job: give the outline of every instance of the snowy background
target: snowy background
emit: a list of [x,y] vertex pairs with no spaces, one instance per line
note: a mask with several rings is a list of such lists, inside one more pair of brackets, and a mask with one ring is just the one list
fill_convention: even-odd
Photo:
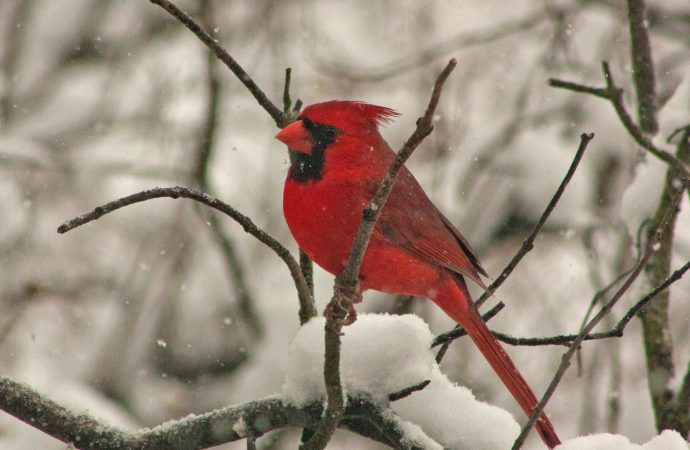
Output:
[[[0,2],[0,373],[30,384],[56,401],[131,429],[287,391],[307,329],[291,344],[299,330],[296,293],[286,268],[274,254],[223,216],[216,231],[208,210],[187,200],[154,200],[126,208],[62,236],[54,231],[60,223],[113,199],[155,186],[199,186],[195,171],[209,96],[207,53],[195,37],[161,9],[143,0],[29,0]],[[293,67],[292,93],[307,104],[330,99],[357,99],[394,108],[403,115],[382,131],[393,148],[399,147],[424,109],[433,79],[451,56],[459,60],[439,106],[436,128],[408,164],[437,205],[465,233],[490,274],[497,277],[538,218],[567,169],[583,131],[597,134],[572,182],[531,253],[494,297],[508,305],[490,327],[520,337],[575,333],[593,294],[634,262],[634,240],[641,222],[655,209],[666,167],[639,151],[604,100],[547,87],[550,76],[603,87],[600,62],[607,59],[633,113],[628,32],[624,2],[382,1],[257,1],[213,2],[213,34],[276,103],[280,101],[285,67]],[[245,214],[297,253],[282,217],[281,194],[288,163],[285,147],[274,139],[276,126],[229,71],[220,66],[219,118],[207,189]],[[622,339],[587,343],[547,408],[562,439],[610,431],[641,445],[655,436],[638,322],[632,321]],[[661,101],[659,146],[674,129],[690,122],[690,26],[679,18],[689,13],[687,1],[669,0],[650,3],[650,27]],[[438,390],[446,377],[469,388],[478,399],[509,411],[521,424],[525,417],[472,344],[465,338],[453,346],[438,370],[420,352],[418,374],[434,378]],[[427,325],[407,317],[398,327],[412,326],[416,332],[401,332],[389,348],[428,342],[425,333],[439,334],[453,325],[432,303],[369,293],[359,311],[418,314]],[[538,395],[547,387],[565,349],[560,347],[511,347],[507,349]],[[690,280],[684,279],[671,289],[671,315],[678,385],[690,358]],[[62,444],[0,412],[0,449],[66,448]],[[673,268],[690,259],[690,218],[686,196],[678,219]],[[287,429],[258,440],[259,448],[295,448],[299,432]],[[384,448],[356,435],[340,431],[329,448]],[[649,287],[637,282],[602,327],[611,326]],[[331,296],[332,277],[316,269],[316,293],[319,311]],[[401,415],[423,402],[420,392],[394,406]],[[202,2],[179,2],[185,10],[196,14]],[[219,243],[219,231],[232,243],[232,256]],[[526,448],[541,448],[534,432]],[[435,424],[417,423],[431,436]],[[322,342],[312,329],[311,346]],[[221,448],[245,448],[242,441]]]

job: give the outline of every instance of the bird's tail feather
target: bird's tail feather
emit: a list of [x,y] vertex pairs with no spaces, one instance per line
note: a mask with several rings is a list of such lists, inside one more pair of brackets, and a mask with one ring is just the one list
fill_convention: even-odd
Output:
[[[461,326],[465,329],[472,340],[519,404],[525,413],[529,416],[536,406],[537,400],[533,392],[508,355],[487,327],[473,303],[463,280],[459,279],[457,285],[460,295],[464,298],[458,299],[457,294],[453,295],[456,299],[444,299],[447,301],[438,301],[439,305]],[[552,423],[543,411],[535,426],[545,444],[550,448],[556,447],[560,442]],[[461,301],[465,304],[457,304]]]

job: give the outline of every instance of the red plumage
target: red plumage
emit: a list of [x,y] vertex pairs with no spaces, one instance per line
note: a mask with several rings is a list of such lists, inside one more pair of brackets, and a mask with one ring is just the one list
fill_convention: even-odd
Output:
[[[361,219],[362,210],[374,195],[395,154],[378,132],[378,127],[398,114],[393,110],[360,102],[331,101],[306,107],[297,121],[284,128],[276,137],[285,143],[290,150],[291,166],[285,183],[283,202],[284,214],[291,232],[302,249],[319,265],[332,274],[339,274],[343,269]],[[506,353],[485,325],[471,299],[463,277],[467,277],[485,287],[479,275],[486,275],[469,244],[457,229],[435,207],[411,173],[403,166],[375,228],[361,265],[360,286],[362,291],[372,289],[389,293],[419,296],[431,299],[465,330],[528,416],[537,404],[535,396]],[[542,414],[535,427],[550,449],[561,442],[546,415]]]

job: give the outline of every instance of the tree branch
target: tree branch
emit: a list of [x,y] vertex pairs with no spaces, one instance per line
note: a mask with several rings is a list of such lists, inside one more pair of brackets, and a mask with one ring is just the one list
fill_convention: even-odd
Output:
[[626,109],[623,99],[623,90],[616,85],[607,62],[602,62],[602,69],[606,83],[606,88],[597,88],[557,79],[549,79],[549,85],[553,87],[565,89],[581,93],[585,93],[606,99],[612,104],[620,120],[630,135],[640,146],[659,159],[670,165],[685,179],[690,179],[690,170],[686,164],[680,161],[671,153],[666,150],[658,148],[635,123]]
[[340,379],[340,337],[342,328],[348,318],[351,323],[356,317],[353,305],[358,295],[358,281],[361,264],[373,230],[393,186],[398,173],[406,161],[423,140],[433,129],[432,121],[441,93],[445,81],[457,64],[456,59],[451,59],[436,81],[424,116],[418,119],[416,129],[398,152],[395,159],[391,164],[372,200],[362,212],[362,220],[354,240],[347,263],[342,273],[336,277],[333,296],[326,310],[324,376],[327,395],[327,407],[323,418],[313,435],[304,445],[305,450],[320,450],[325,448],[342,417],[344,396]]
[[[664,429],[673,429],[686,436],[690,426],[690,419],[686,411],[679,410],[675,400],[673,381],[675,377],[675,365],[673,355],[673,342],[670,330],[669,296],[665,291],[657,301],[639,310],[638,316],[641,320],[648,382],[657,428],[660,431]],[[648,233],[663,232],[659,246],[645,271],[650,284],[658,284],[670,275],[676,220],[679,210],[677,206],[687,186],[688,181],[679,180],[670,166],[666,172],[665,180],[656,211],[650,221]],[[678,145],[676,155],[680,161],[690,162],[690,130],[686,130]]]
[[[282,128],[293,120],[293,113],[298,111],[302,104],[298,99],[292,113],[288,110],[291,102],[289,93],[291,69],[287,68],[283,96],[285,110],[281,111],[265,94],[237,61],[228,53],[188,15],[169,0],[150,0],[150,2],[161,7],[177,19],[200,39],[213,53],[221,61],[230,69],[245,86],[254,97],[262,108],[270,115],[278,127]],[[301,323],[305,323],[308,318],[317,316],[312,293],[308,295],[303,283],[296,278],[296,274],[293,269],[293,264],[286,261],[297,286],[300,308],[299,314]]]
[[316,308],[314,297],[313,263],[306,254],[300,248],[299,253],[299,264],[301,272],[304,278],[311,296],[308,298],[303,298],[301,291],[299,298],[300,305],[299,314],[300,324],[304,324],[310,320],[310,319],[318,316],[318,312]]
[[631,42],[631,59],[633,67],[633,78],[637,93],[638,105],[638,119],[641,130],[647,133],[654,134],[659,130],[656,115],[656,96],[655,73],[648,30],[648,24],[646,6],[644,0],[628,0],[628,12]]
[[[512,450],[520,449],[532,428],[541,415],[546,405],[560,383],[565,373],[570,366],[572,358],[585,338],[613,308],[643,270],[647,262],[655,251],[657,245],[661,240],[664,227],[658,227],[650,237],[644,253],[631,273],[612,297],[586,325],[582,327],[581,331],[563,356],[560,364],[551,382],[526,423],[523,427],[520,434],[513,444]],[[664,221],[671,220],[672,213],[681,197],[677,195],[675,199],[675,204],[669,209]]]
[[589,143],[594,137],[594,133],[582,133],[580,136],[580,143],[575,155],[564,177],[556,191],[547,205],[539,220],[528,237],[524,240],[520,249],[511,260],[499,276],[488,288],[476,302],[477,307],[481,306],[509,276],[525,255],[533,249],[536,238],[543,226],[558,203],[567,186],[574,175]]
[[[528,253],[533,249],[535,240],[551,213],[559,201],[568,184],[572,178],[580,162],[589,143],[594,137],[593,133],[588,134],[584,133],[580,137],[580,144],[566,174],[548,204],[537,223],[532,230],[530,234],[523,242],[521,247],[501,273],[497,278],[487,289],[475,303],[479,307],[500,287],[513,271],[524,257]],[[436,360],[440,363],[445,355],[451,342],[455,339],[464,335],[465,333],[457,331],[461,329],[457,324],[454,329],[436,339],[434,345],[438,345],[439,338],[445,335],[443,345],[439,350],[436,356]]]
[[289,118],[270,100],[238,62],[231,56],[189,16],[169,0],[149,0],[153,3],[161,7],[176,18],[199,38],[237,77],[241,81],[262,107],[272,118],[280,129],[289,123]]
[[[623,337],[625,328],[628,324],[637,314],[641,310],[652,300],[681,278],[690,268],[690,260],[681,267],[675,271],[665,280],[633,305],[611,330],[605,332],[595,333],[591,333],[584,336],[584,341],[605,339],[615,337]],[[510,345],[521,346],[565,345],[570,345],[580,334],[575,334],[538,338],[518,338],[494,331],[492,333],[501,341]],[[438,338],[445,335],[440,335]]]
[[219,211],[229,216],[241,225],[245,231],[253,236],[273,250],[287,265],[293,279],[300,298],[308,299],[313,305],[313,298],[309,288],[298,263],[287,249],[274,238],[256,225],[250,218],[242,214],[229,205],[207,194],[188,188],[178,186],[170,188],[154,188],[112,201],[96,208],[92,211],[68,221],[58,227],[57,232],[62,234],[82,225],[98,219],[104,215],[126,206],[152,199],[167,197],[175,199],[182,197],[195,200]]
[[[84,450],[191,450],[202,449],[244,439],[252,441],[271,431],[288,427],[305,427],[319,420],[322,410],[321,401],[314,402],[299,408],[284,402],[280,397],[273,397],[218,409],[204,414],[189,416],[179,420],[174,420],[153,428],[133,432],[125,431],[85,414],[77,414],[52,401],[28,386],[6,377],[0,377],[0,409],[33,427],[65,443],[72,443]],[[363,399],[349,399],[343,421],[351,431],[393,447],[407,450],[424,449],[424,438],[405,435],[401,430],[401,420],[390,411]]]

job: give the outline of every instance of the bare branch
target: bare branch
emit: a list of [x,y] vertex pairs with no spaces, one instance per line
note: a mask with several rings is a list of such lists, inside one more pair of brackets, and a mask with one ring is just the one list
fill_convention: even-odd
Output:
[[314,299],[313,263],[306,254],[300,248],[299,253],[299,261],[300,269],[306,282],[308,289],[311,294],[311,298],[302,298],[301,293],[299,299],[300,305],[299,314],[300,324],[304,324],[312,318],[317,317],[318,315]]
[[283,114],[285,115],[289,114],[292,106],[292,102],[290,94],[290,89],[291,77],[292,69],[288,67],[285,71],[285,78],[283,94]]
[[378,189],[372,200],[362,212],[362,220],[354,240],[348,260],[343,272],[336,277],[333,297],[326,310],[324,376],[327,395],[327,407],[322,420],[311,438],[304,445],[305,450],[320,450],[325,448],[342,417],[344,397],[340,377],[340,338],[341,330],[347,319],[351,322],[355,320],[355,311],[353,306],[358,296],[357,287],[361,263],[377,220],[392,189],[398,173],[406,161],[423,140],[433,129],[432,121],[444,83],[458,62],[452,58],[436,80],[424,117],[417,119],[417,127],[399,151],[380,184]]
[[594,137],[594,133],[582,133],[580,136],[580,143],[572,162],[562,181],[546,207],[539,220],[528,237],[524,240],[520,249],[505,268],[496,280],[489,286],[487,291],[476,302],[477,307],[482,305],[508,277],[526,254],[533,249],[535,240],[548,218],[558,203],[567,186],[574,175],[589,143]]
[[631,58],[633,69],[633,77],[637,93],[638,103],[638,119],[642,130],[647,133],[654,134],[658,131],[658,125],[656,117],[656,96],[655,73],[648,30],[648,24],[646,6],[644,0],[628,0],[628,12],[631,42]]
[[[431,347],[433,348],[437,346],[449,343],[460,337],[467,335],[467,333],[462,327],[457,327],[452,330],[437,336],[432,343]],[[487,322],[497,315],[505,306],[504,302],[499,302],[482,316],[483,321]],[[443,358],[443,355],[440,350],[436,357],[437,362],[440,363]]]
[[612,104],[620,120],[630,135],[640,146],[659,159],[672,166],[685,180],[690,179],[690,170],[687,165],[680,161],[671,153],[666,150],[658,148],[635,123],[626,109],[623,99],[623,90],[616,85],[607,62],[602,62],[602,68],[606,82],[606,88],[597,88],[566,81],[555,79],[549,79],[549,86],[570,90],[576,92],[585,93],[606,99]]
[[313,298],[309,288],[298,263],[287,249],[274,238],[256,225],[250,218],[242,214],[229,205],[207,194],[188,188],[178,186],[170,188],[154,188],[112,201],[96,208],[92,211],[62,224],[57,229],[58,233],[62,234],[82,225],[98,219],[104,215],[126,206],[156,198],[162,198],[167,197],[175,199],[182,197],[195,200],[219,211],[229,216],[241,225],[245,231],[253,236],[273,250],[287,265],[296,286],[300,298],[308,299],[313,305]]
[[[680,411],[675,401],[675,389],[673,381],[676,376],[673,345],[670,330],[669,294],[663,291],[658,300],[639,310],[638,316],[641,320],[649,391],[651,396],[657,430],[674,429],[683,435],[687,435],[690,428],[690,418],[685,411]],[[680,181],[670,166],[666,172],[665,180],[656,211],[649,221],[648,233],[663,233],[658,248],[650,262],[645,269],[645,273],[650,283],[658,284],[669,276],[671,269],[675,230],[679,209],[677,205],[687,187],[688,181]],[[683,162],[690,163],[690,131],[686,130],[678,145],[676,155]]]
[[[499,288],[526,255],[533,249],[535,240],[538,234],[558,202],[575,172],[589,143],[594,137],[593,133],[587,134],[583,133],[580,137],[580,143],[572,162],[567,172],[529,236],[524,240],[521,247],[501,273],[482,295],[475,303],[479,307]],[[457,324],[453,330],[440,336],[436,339],[434,345],[438,345],[439,339],[442,336],[446,336],[451,339],[443,338],[444,342],[436,357],[438,363],[442,360],[451,341],[465,334],[455,330],[461,330]]]
[[607,88],[601,88],[589,86],[584,85],[568,81],[553,78],[548,81],[549,86],[574,91],[574,92],[585,93],[608,100],[611,100],[611,94]]
[[631,285],[644,268],[644,265],[651,255],[652,251],[652,243],[651,241],[646,253],[640,260],[635,269],[630,275],[612,298],[583,329],[582,331],[572,343],[567,351],[562,358],[562,362],[543,396],[538,403],[526,424],[524,425],[520,434],[513,445],[512,450],[518,450],[522,445],[556,389],[566,371],[570,367],[571,360],[584,338],[614,306]]
[[388,396],[390,402],[396,401],[406,397],[417,391],[422,390],[432,381],[429,380],[425,380],[417,384],[401,390],[397,392],[393,393]]
[[[665,280],[633,305],[610,331],[598,333],[591,333],[584,336],[584,341],[606,339],[614,337],[623,337],[625,328],[628,324],[637,314],[642,309],[660,293],[664,291],[681,278],[690,268],[690,260],[681,267],[675,271]],[[540,338],[517,338],[496,332],[492,333],[501,341],[511,345],[524,346],[559,345],[570,345],[580,334],[564,335]]]
[[[629,309],[626,313],[616,324],[611,330],[605,332],[595,333],[591,333],[584,336],[584,341],[605,339],[623,336],[625,328],[641,309],[658,295],[684,276],[687,271],[690,270],[690,261],[689,261],[675,271],[669,277],[643,297]],[[499,340],[510,345],[523,346],[564,345],[569,346],[580,334],[559,335],[547,337],[531,338],[520,338],[511,336],[500,332],[492,331],[493,335]],[[432,344],[432,348],[466,335],[466,332],[460,328],[438,335],[434,340]],[[487,322],[501,309],[495,307],[482,316],[484,321]],[[595,298],[598,298],[599,294],[595,294]],[[497,306],[504,306],[500,302]],[[631,272],[626,272],[625,275],[629,274]]]
[[[643,270],[647,262],[653,254],[657,245],[661,240],[664,227],[660,225],[650,237],[644,253],[631,273],[612,297],[582,329],[563,356],[560,364],[551,382],[526,423],[523,427],[520,434],[513,444],[512,450],[518,450],[523,444],[532,428],[541,415],[546,405],[560,383],[565,373],[570,366],[572,358],[585,338],[613,308]],[[664,221],[670,220],[673,216],[673,211],[681,199],[681,195],[677,195],[667,213]]]
[[286,117],[280,109],[271,101],[242,67],[237,61],[231,56],[189,16],[169,0],[150,0],[151,2],[160,6],[175,17],[199,38],[237,77],[241,81],[267,113],[272,117],[278,127],[283,128],[288,122]]

